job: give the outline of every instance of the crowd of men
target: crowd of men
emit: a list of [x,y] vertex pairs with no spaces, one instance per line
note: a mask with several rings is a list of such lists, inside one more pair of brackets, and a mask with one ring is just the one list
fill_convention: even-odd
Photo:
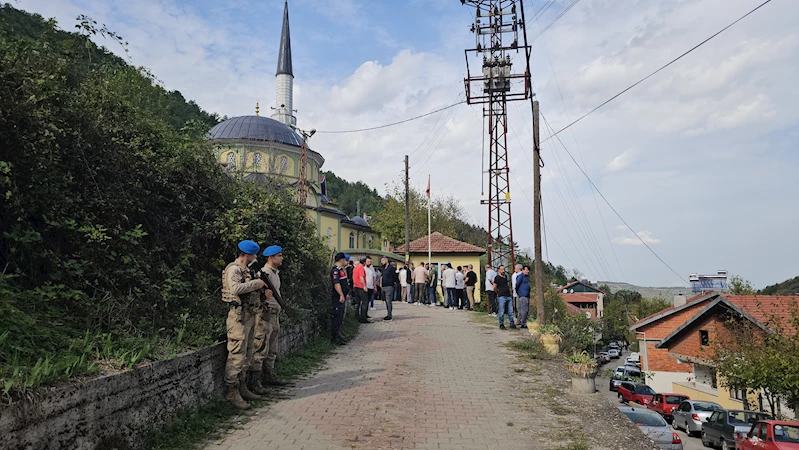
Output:
[[[249,407],[247,401],[259,400],[266,391],[264,384],[285,385],[275,372],[275,364],[280,326],[279,315],[283,307],[279,269],[283,262],[282,248],[276,245],[267,246],[262,252],[258,244],[250,240],[239,242],[236,259],[225,267],[222,276],[222,300],[230,305],[226,321],[228,356],[225,369],[226,397],[236,408],[245,409]],[[348,344],[341,330],[343,321],[348,304],[355,309],[357,319],[362,323],[370,323],[368,312],[374,309],[374,299],[384,300],[386,307],[385,321],[393,320],[393,302],[402,301],[416,305],[441,306],[451,310],[473,310],[476,302],[475,289],[478,278],[471,265],[453,267],[451,263],[442,265],[440,275],[436,264],[423,263],[416,266],[411,260],[400,269],[383,256],[378,267],[373,266],[371,257],[365,255],[356,261],[343,252],[334,256],[335,264],[330,273],[332,287],[330,308],[331,326],[331,341],[340,345]],[[488,295],[487,313],[498,318],[500,329],[506,329],[503,320],[507,317],[510,328],[517,328],[513,318],[515,310],[520,328],[526,328],[530,294],[529,267],[516,264],[513,274],[509,277],[504,266],[499,266],[495,272],[490,265],[486,265],[485,289]],[[256,263],[259,252],[267,259],[260,269]],[[438,302],[437,289],[441,285],[443,298]]]

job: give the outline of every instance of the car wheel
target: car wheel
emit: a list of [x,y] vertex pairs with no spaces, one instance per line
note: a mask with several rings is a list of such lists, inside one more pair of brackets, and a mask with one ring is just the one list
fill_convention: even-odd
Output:
[[618,399],[620,403],[624,403],[624,400],[622,395],[620,393],[618,396]]
[[732,450],[734,449],[734,445],[732,448],[730,445],[727,441],[722,439],[721,444],[721,446],[722,450]]
[[705,447],[712,447],[711,443],[710,442],[707,438],[706,434],[703,432],[702,431],[701,437],[702,445]]

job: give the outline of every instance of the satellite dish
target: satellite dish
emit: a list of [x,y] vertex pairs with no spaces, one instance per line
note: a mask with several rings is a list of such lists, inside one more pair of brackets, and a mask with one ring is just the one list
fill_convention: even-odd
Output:
[[585,311],[585,315],[587,319],[590,319],[591,318],[591,314],[590,311]]

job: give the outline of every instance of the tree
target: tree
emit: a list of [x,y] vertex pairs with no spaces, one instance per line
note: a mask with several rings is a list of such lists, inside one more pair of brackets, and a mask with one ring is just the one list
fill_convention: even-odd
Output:
[[732,275],[728,283],[728,290],[731,295],[754,295],[756,292],[749,280],[746,280],[741,277],[737,275]]

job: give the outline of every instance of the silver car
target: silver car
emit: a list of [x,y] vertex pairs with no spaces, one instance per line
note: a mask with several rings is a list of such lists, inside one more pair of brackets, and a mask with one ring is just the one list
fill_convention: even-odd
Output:
[[686,400],[681,403],[677,409],[673,411],[673,417],[672,426],[676,429],[684,429],[689,436],[697,435],[702,431],[702,423],[706,421],[714,411],[723,410],[721,406],[713,402],[694,400]]
[[683,450],[683,445],[680,438],[669,426],[660,414],[654,412],[643,408],[624,406],[619,406],[619,410],[638,426],[641,431],[655,443],[662,450]]

